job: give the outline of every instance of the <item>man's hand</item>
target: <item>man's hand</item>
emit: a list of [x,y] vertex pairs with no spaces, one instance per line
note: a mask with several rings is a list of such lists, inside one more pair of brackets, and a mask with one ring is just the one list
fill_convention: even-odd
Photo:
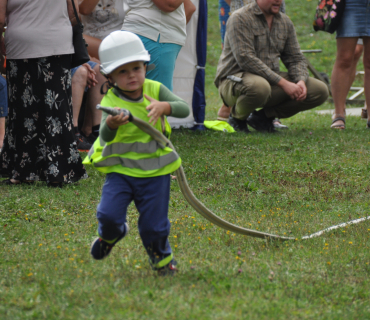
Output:
[[170,115],[171,111],[171,107],[169,103],[165,102],[159,101],[145,94],[145,98],[150,101],[150,105],[145,108],[149,111],[148,117],[150,117],[149,122],[153,124],[154,125],[156,124],[158,119],[163,115]]
[[299,101],[304,101],[306,99],[307,95],[307,88],[304,81],[302,80],[300,80],[297,84],[302,90],[302,92],[300,96],[295,100]]
[[96,73],[91,67],[88,63],[86,63],[81,66],[84,66],[86,68],[89,74],[88,73],[87,84],[88,88],[90,88],[94,86],[98,83],[97,79],[95,77]]
[[[301,85],[296,84],[292,82],[285,80],[287,79],[282,78],[278,83],[277,85],[281,87],[284,91],[284,92],[288,94],[292,100],[297,100],[300,96],[301,98],[303,94]],[[304,97],[306,94],[305,92]]]
[[[118,127],[122,125],[125,125],[130,122],[128,120],[129,116],[124,116],[124,113],[120,113],[119,115],[114,116],[110,115],[106,118],[106,122],[108,126],[111,130],[115,130],[119,128]],[[120,110],[121,110],[121,108],[116,107],[113,109]]]

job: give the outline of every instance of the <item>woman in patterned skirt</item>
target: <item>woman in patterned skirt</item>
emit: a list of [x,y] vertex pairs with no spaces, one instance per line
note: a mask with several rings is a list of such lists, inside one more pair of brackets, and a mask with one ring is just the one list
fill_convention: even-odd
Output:
[[0,0],[0,29],[4,26],[5,12],[7,16],[7,29],[5,33],[5,45],[7,57],[7,77],[9,110],[7,127],[3,146],[0,157],[0,168],[1,176],[10,178],[2,182],[8,184],[30,183],[34,181],[46,181],[48,185],[53,187],[61,186],[65,183],[71,183],[87,177],[86,172],[76,147],[72,124],[71,79],[70,69],[71,63],[71,55],[74,51],[72,43],[72,29],[69,17],[71,10],[71,0],[46,0],[30,1]]

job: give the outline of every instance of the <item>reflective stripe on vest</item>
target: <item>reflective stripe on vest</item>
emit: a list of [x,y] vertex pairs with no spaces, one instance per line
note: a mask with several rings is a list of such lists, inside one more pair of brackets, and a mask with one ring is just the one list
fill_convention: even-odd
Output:
[[[181,164],[181,159],[177,153],[167,146],[162,145],[153,139],[149,135],[132,124],[128,125],[117,129],[114,139],[108,142],[103,141],[101,136],[95,141],[83,163],[86,164],[91,164],[100,171],[106,173],[114,172],[135,177],[153,177],[168,174],[175,171]],[[107,106],[116,106],[129,110],[133,116],[148,121],[148,112],[146,108],[151,102],[145,98],[145,94],[159,100],[160,83],[146,79],[143,86],[143,97],[142,101],[126,101],[110,89],[103,99],[101,104]],[[159,120],[154,127],[158,130],[163,130]],[[166,131],[171,132],[167,119],[165,119]]]
[[[89,151],[87,156],[87,160],[88,158],[90,162],[91,160],[91,158],[95,151],[94,146],[97,140],[92,144],[92,146]],[[106,145],[105,144],[105,143],[101,137],[100,134],[98,137],[100,146]]]
[[130,159],[117,156],[108,158],[104,160],[94,163],[94,167],[107,167],[116,165],[120,165],[123,167],[140,169],[145,171],[152,170],[160,169],[164,167],[169,164],[173,163],[175,161],[179,158],[178,154],[173,151],[163,156],[154,158],[138,159]]
[[115,154],[124,154],[129,152],[142,153],[154,153],[156,152],[158,148],[165,149],[162,145],[158,143],[154,140],[151,141],[147,143],[136,142],[132,143],[119,143],[119,142],[108,145],[105,146],[102,152],[102,156],[105,157]]

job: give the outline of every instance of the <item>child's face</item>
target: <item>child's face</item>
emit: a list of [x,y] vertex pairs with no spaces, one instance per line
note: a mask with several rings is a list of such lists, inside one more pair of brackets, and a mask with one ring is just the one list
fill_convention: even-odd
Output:
[[[135,61],[123,65],[113,71],[110,75],[111,80],[122,90],[127,92],[128,96],[131,93],[136,93],[142,87],[145,80],[146,67],[142,61]],[[141,94],[141,91],[138,92]]]

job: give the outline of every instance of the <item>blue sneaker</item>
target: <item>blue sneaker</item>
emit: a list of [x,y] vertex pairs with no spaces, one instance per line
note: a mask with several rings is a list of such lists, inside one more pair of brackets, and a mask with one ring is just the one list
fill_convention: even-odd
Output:
[[116,240],[115,242],[110,244],[105,241],[99,237],[95,239],[92,243],[90,251],[92,257],[97,260],[100,260],[108,256],[114,246],[118,241],[122,239],[128,234],[129,230],[128,224],[126,222],[125,224],[125,232],[120,235]]

